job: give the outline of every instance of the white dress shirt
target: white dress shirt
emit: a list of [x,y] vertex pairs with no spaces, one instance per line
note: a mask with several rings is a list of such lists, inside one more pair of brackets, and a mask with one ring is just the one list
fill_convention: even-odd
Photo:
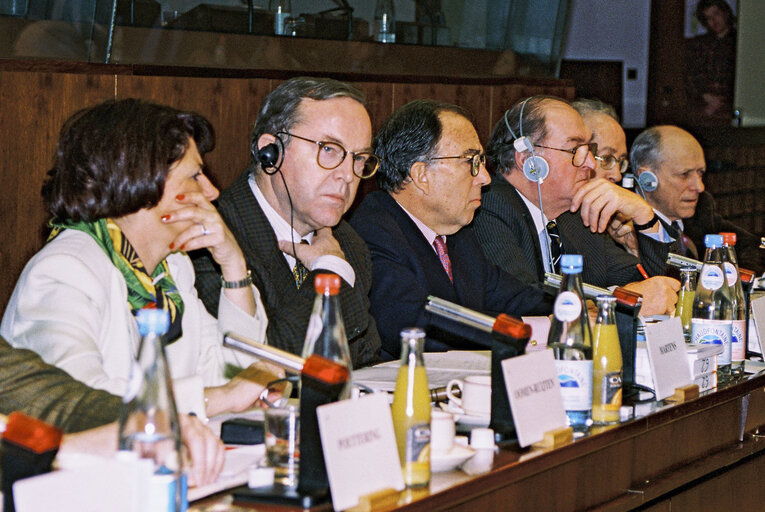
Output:
[[[249,179],[249,185],[259,205],[263,211],[276,236],[277,240],[293,240],[295,244],[300,244],[302,239],[311,244],[314,235],[313,231],[301,237],[290,225],[270,204],[260,190],[252,174]],[[324,269],[337,274],[352,287],[355,285],[355,273],[352,267],[345,259],[332,255],[322,255],[314,260],[309,270]],[[292,254],[282,252],[290,268],[294,268],[296,261]]]

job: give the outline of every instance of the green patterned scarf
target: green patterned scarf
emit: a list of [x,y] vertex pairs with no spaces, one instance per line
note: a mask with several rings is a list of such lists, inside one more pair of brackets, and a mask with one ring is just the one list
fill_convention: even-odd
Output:
[[163,260],[155,269],[151,277],[147,272],[136,251],[112,219],[101,219],[94,222],[75,222],[67,221],[60,223],[51,220],[49,224],[52,229],[48,241],[52,240],[66,229],[75,229],[88,234],[97,242],[124,277],[127,284],[129,305],[133,314],[144,307],[163,309],[170,314],[170,327],[164,339],[166,344],[176,341],[182,334],[181,321],[184,309],[183,301],[168,268],[167,260]]

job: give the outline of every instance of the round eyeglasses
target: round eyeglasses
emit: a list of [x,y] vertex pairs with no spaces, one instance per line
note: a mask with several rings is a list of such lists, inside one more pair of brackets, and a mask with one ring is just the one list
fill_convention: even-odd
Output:
[[479,174],[481,165],[485,165],[486,158],[484,153],[474,153],[476,154],[468,155],[452,156],[434,157],[428,158],[429,162],[431,160],[458,159],[462,159],[470,162],[471,166],[471,176],[475,177]]
[[319,166],[327,170],[331,170],[335,169],[341,165],[349,153],[352,158],[352,164],[353,173],[358,177],[364,179],[372,177],[378,169],[380,160],[378,156],[371,152],[349,152],[339,143],[327,141],[319,141],[296,135],[286,131],[281,131],[276,134],[284,134],[297,139],[316,144],[318,148],[316,160]]
[[618,158],[612,155],[595,155],[595,159],[599,162],[601,167],[605,170],[609,170],[618,164],[619,171],[622,175],[626,172],[629,166],[629,161],[626,157]]
[[588,153],[592,153],[594,157],[597,153],[598,143],[586,143],[584,144],[579,144],[570,149],[557,148],[534,143],[534,146],[549,149],[570,153],[572,154],[572,166],[578,167],[583,166],[587,158]]

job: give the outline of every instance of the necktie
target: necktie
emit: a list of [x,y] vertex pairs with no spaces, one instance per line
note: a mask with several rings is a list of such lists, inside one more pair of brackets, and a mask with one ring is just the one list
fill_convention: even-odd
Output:
[[560,257],[563,252],[563,248],[558,227],[555,220],[552,220],[547,223],[547,232],[550,239],[550,244],[551,256],[554,272],[559,273],[560,267]]
[[690,257],[694,259],[698,259],[698,252],[696,247],[694,243],[683,231],[679,221],[673,221],[672,226],[677,232],[681,247],[681,251],[683,255]]
[[453,277],[450,259],[448,254],[446,245],[442,236],[437,236],[434,240],[433,244],[437,252],[442,265],[450,280],[453,284]]
[[[302,263],[299,259],[296,258],[296,262],[293,267],[292,271],[296,286],[299,289],[305,279],[308,275],[309,271]],[[300,244],[308,244],[307,240],[301,240]]]

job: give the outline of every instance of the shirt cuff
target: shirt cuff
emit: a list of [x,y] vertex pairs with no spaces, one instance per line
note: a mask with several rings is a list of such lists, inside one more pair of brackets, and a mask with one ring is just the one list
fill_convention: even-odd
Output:
[[310,270],[323,269],[336,273],[352,287],[355,285],[355,273],[351,265],[345,260],[333,255],[323,255],[314,260]]
[[254,285],[250,285],[256,304],[256,313],[252,317],[229,300],[222,288],[221,288],[218,312],[218,328],[221,333],[232,332],[236,333],[262,343],[267,343],[266,336],[266,331],[268,324],[268,319],[260,295],[259,291]]

